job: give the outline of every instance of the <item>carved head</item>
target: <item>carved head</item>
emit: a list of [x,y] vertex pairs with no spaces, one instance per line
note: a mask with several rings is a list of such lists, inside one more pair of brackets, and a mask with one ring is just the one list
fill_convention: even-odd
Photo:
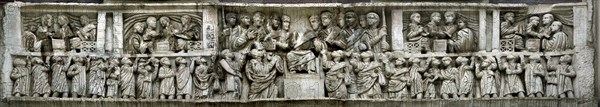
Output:
[[343,56],[344,56],[344,52],[340,50],[336,50],[338,51],[334,51],[331,53],[331,57],[332,56],[334,61],[340,61]]
[[459,29],[463,29],[467,27],[467,22],[465,20],[459,19],[458,18],[457,23]]
[[411,14],[411,16],[410,17],[412,22],[415,23],[421,23],[421,15],[420,14],[415,12],[416,13]]
[[124,57],[121,59],[121,63],[123,63],[125,65],[131,65],[132,63],[132,62],[128,57]]
[[147,24],[149,28],[156,28],[156,23],[157,25],[156,21],[157,21],[156,17],[148,17],[146,20],[146,24]]
[[516,57],[513,55],[509,55],[506,57],[509,61],[512,61],[510,62],[516,61]]
[[139,33],[143,33],[144,31],[145,25],[146,24],[142,22],[138,22],[136,23],[135,23],[133,27],[134,27],[134,32]]
[[109,65],[114,66],[116,66],[120,64],[120,61],[116,58],[111,58],[110,62],[109,60]]
[[406,60],[404,57],[399,57],[401,58],[397,58],[395,61],[395,65],[400,66],[401,65],[405,65],[403,64],[407,61]]
[[441,63],[439,59],[435,58],[433,58],[431,64],[431,66],[435,68],[439,67],[439,66]]
[[468,63],[468,59],[464,57],[460,56],[461,57],[456,58],[456,61],[462,65],[466,65]]
[[227,25],[231,26],[231,27],[235,26],[235,25],[237,21],[237,14],[235,13],[228,13],[225,15],[226,19],[225,20],[227,21]]
[[44,63],[42,59],[39,57],[33,57],[32,61],[33,63],[31,64],[43,64]]
[[418,65],[419,64],[421,60],[420,59],[415,57],[412,57],[409,59],[413,65]]
[[532,55],[530,56],[529,57],[530,63],[538,63],[541,59],[542,58],[538,55]]
[[506,13],[505,13],[503,17],[505,21],[510,22],[510,23],[514,22],[514,13],[512,12],[508,12]]
[[165,16],[162,17],[161,16],[159,20],[162,27],[167,27],[168,26],[170,22],[170,18],[169,18]]
[[288,31],[290,27],[291,19],[288,15],[283,15],[282,18],[282,29],[286,31]]
[[53,24],[53,19],[52,15],[48,14],[44,14],[46,15],[42,16],[42,21],[43,25],[48,26],[52,26]]
[[369,12],[368,14],[367,12],[367,22],[369,26],[373,28],[378,27],[379,21],[380,21],[379,16],[379,15],[373,12]]
[[367,62],[371,61],[371,59],[373,56],[373,52],[369,51],[367,51],[362,53],[361,52],[361,56],[363,60],[363,62]]
[[452,62],[452,58],[448,57],[443,57],[442,60],[443,65],[447,66],[451,66]]
[[534,25],[538,25],[539,23],[540,18],[537,16],[533,16],[529,18],[529,23],[533,24]]
[[74,58],[72,59],[75,63],[79,63],[83,62],[83,57],[78,57],[80,56],[76,57],[72,57]]
[[362,28],[366,28],[367,27],[367,23],[366,19],[367,21],[366,15],[360,15],[359,18],[359,23]]
[[229,49],[224,49],[226,50],[221,51],[221,56],[225,58],[226,59],[232,59],[233,58],[233,54],[231,53]]
[[[150,62],[145,59],[141,58],[142,59],[139,59],[140,64],[139,62],[138,65],[140,68],[148,64],[149,63]],[[149,62],[147,63],[145,62]]]
[[176,60],[177,63],[181,65],[183,65],[187,64],[187,60],[181,57],[177,57]]
[[351,27],[351,28],[356,26],[358,24],[357,17],[356,13],[353,11],[349,11],[345,13],[345,22],[347,26]]
[[58,21],[57,19],[59,25],[65,26],[68,25],[69,21],[68,16],[64,15],[59,15],[58,17]]
[[561,64],[566,64],[571,63],[572,58],[571,57],[570,55],[564,55],[562,56],[561,56],[559,60]]
[[170,60],[166,57],[164,57],[160,59],[160,63],[164,66],[168,66],[171,65]]
[[252,22],[249,14],[245,13],[241,14],[240,13],[239,19],[240,17],[240,20],[241,23],[239,24],[246,26],[247,26],[251,25],[251,21]]
[[257,59],[261,59],[263,56],[264,52],[261,51],[257,49],[252,49],[250,53],[253,58]]
[[13,62],[13,65],[16,66],[25,66],[26,65],[26,61],[22,58],[15,58]]
[[562,23],[558,21],[556,21],[552,22],[552,25],[550,27],[552,32],[555,32],[562,31],[562,26],[563,24]]
[[253,26],[258,27],[262,27],[263,25],[264,20],[265,20],[264,16],[262,12],[255,12],[253,16],[252,21],[254,22],[253,25]]
[[181,16],[181,23],[184,25],[189,24],[191,20],[191,17],[188,15],[185,15]]
[[195,61],[196,64],[205,64],[207,62],[206,58],[202,57],[197,57]]
[[278,29],[280,26],[281,22],[280,15],[276,13],[272,13],[272,14],[269,19],[272,28],[274,29]]
[[441,14],[439,12],[435,12],[431,14],[431,21],[435,23],[437,23],[441,22]]
[[445,17],[446,23],[454,23],[455,19],[456,19],[456,15],[454,11],[449,11],[445,13]]
[[309,21],[313,30],[316,30],[320,28],[321,23],[319,17],[320,16],[314,15],[313,15],[309,17]]
[[352,52],[354,53],[351,53],[350,57],[351,59],[350,60],[354,62],[359,60],[360,58],[360,54],[356,52]]
[[554,20],[554,16],[551,14],[545,14],[544,16],[543,14],[543,19],[542,20],[544,25],[548,25],[552,23]]
[[52,58],[53,62],[60,64],[62,63],[63,59],[61,57],[57,56],[53,56]]
[[487,58],[483,60],[481,65],[482,67],[486,67],[490,66],[492,62],[491,59]]
[[323,11],[325,12],[322,12],[320,16],[322,25],[325,27],[327,27],[331,25],[332,21],[333,15],[332,13],[328,11]]
[[90,24],[90,20],[86,15],[82,15],[81,17],[80,15],[80,22],[83,26],[84,25]]

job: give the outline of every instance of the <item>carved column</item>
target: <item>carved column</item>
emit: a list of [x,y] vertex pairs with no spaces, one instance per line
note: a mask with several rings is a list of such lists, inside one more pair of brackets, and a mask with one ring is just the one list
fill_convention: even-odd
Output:
[[122,53],[123,51],[123,46],[124,48],[123,41],[123,13],[121,12],[113,12],[113,38],[114,36],[113,42],[114,40],[117,45],[115,46],[117,47],[113,47],[114,53]]
[[392,10],[392,18],[390,19],[393,19],[392,22],[392,43],[391,42],[393,52],[394,51],[402,51],[404,50],[403,43],[404,45],[403,30],[403,16],[402,18],[403,11],[398,9],[394,10]]
[[105,35],[106,29],[106,13],[108,12],[102,11],[100,12],[98,12],[97,20],[98,24],[97,24],[96,47],[96,52],[104,53],[105,49],[106,39],[106,33]]
[[486,35],[486,10],[484,9],[480,9],[479,12],[479,31],[478,36],[479,38],[478,43],[479,41],[478,47],[479,51],[484,50],[486,50],[487,43],[486,40],[487,39],[485,33]]
[[499,41],[500,43],[500,30],[497,28],[499,27],[501,22],[500,21],[500,14],[499,10],[493,10],[492,17],[492,19],[493,23],[491,28],[493,28],[492,35],[492,39],[491,43],[492,47],[492,51],[496,51],[495,50],[499,51],[500,46]]
[[589,34],[588,17],[587,10],[586,6],[577,6],[573,8],[573,15],[575,16],[573,20],[574,26],[573,37],[573,41],[575,48],[576,53],[574,55],[573,61],[572,65],[577,73],[577,75],[574,81],[575,96],[578,98],[592,98],[594,94],[594,88],[593,81],[598,78],[594,78],[594,66],[593,64],[594,52],[593,48],[587,47],[588,39],[592,38],[587,38]]
[[3,93],[0,98],[5,98],[9,96],[12,91],[12,83],[9,77],[9,75],[13,67],[12,62],[13,60],[11,56],[11,52],[21,52],[25,50],[22,46],[21,42],[21,20],[20,7],[20,3],[9,3],[4,6],[5,10],[5,16],[3,20],[3,26],[4,35],[3,39],[4,47],[6,53],[3,54],[4,60],[2,68],[2,83]]

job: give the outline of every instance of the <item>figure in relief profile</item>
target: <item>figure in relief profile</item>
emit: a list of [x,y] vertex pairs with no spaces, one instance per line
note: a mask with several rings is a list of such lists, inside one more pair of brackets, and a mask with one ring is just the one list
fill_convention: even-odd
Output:
[[348,94],[346,86],[346,75],[345,75],[348,70],[346,66],[348,66],[348,64],[347,63],[342,61],[343,55],[344,55],[343,51],[339,50],[338,50],[331,53],[331,57],[333,57],[333,60],[330,60],[327,58],[326,51],[322,51],[324,64],[323,65],[324,70],[326,70],[326,77],[325,82],[326,86],[327,94],[330,97],[341,99],[347,98],[347,94]]
[[496,70],[497,65],[494,58],[490,56],[485,57],[485,58],[480,56],[480,59],[484,60],[479,64],[476,65],[476,77],[479,78],[480,78],[480,84],[479,86],[481,90],[481,96],[485,98],[498,97],[498,95],[496,85],[496,77],[497,77],[494,70]]
[[389,98],[398,99],[405,99],[410,97],[408,91],[409,72],[409,68],[405,66],[406,59],[404,57],[400,57],[395,60],[394,65],[395,66],[393,69],[387,70],[387,76],[385,76],[389,78],[387,88]]
[[72,95],[70,96],[74,98],[81,97],[85,96],[86,88],[87,87],[86,84],[87,83],[86,78],[86,71],[87,69],[85,65],[84,64],[84,57],[74,57],[73,62],[74,60],[74,64],[70,66],[67,72],[67,76],[71,78],[72,79],[71,90]]
[[69,88],[69,84],[68,84],[66,75],[68,68],[68,63],[64,63],[64,62],[63,58],[57,56],[53,56],[52,59],[53,59],[53,63],[51,68],[52,70],[52,80],[51,84],[52,90],[52,97],[60,97],[58,96],[62,94],[62,97],[68,97]]
[[20,97],[29,96],[31,76],[31,72],[29,69],[29,67],[25,59],[21,58],[16,58],[13,62],[14,67],[10,74],[10,79],[13,80],[13,90],[12,94],[16,97]]
[[135,83],[134,70],[137,68],[132,65],[132,61],[129,58],[125,57],[123,58],[122,58],[121,62],[123,65],[119,68],[121,69],[119,77],[120,77],[119,81],[119,89],[121,97],[125,99],[134,98],[135,96]]
[[456,82],[458,81],[459,75],[459,70],[454,64],[452,58],[448,57],[443,57],[442,60],[443,66],[445,66],[445,69],[440,71],[440,78],[444,80],[443,81],[440,91],[441,89],[442,98],[445,99],[454,98],[458,98],[457,93],[457,87]]
[[105,94],[105,87],[104,87],[107,76],[106,70],[107,67],[104,62],[104,59],[96,57],[92,57],[92,61],[89,69],[88,78],[89,79],[88,82],[89,86],[88,90],[88,94],[92,96],[89,97],[94,98],[103,97]]
[[390,48],[389,44],[387,40],[388,36],[387,29],[385,22],[380,26],[381,21],[379,15],[373,12],[369,12],[371,13],[367,13],[367,22],[368,26],[369,27],[365,28],[365,32],[362,41],[366,44],[368,49],[372,51],[377,53],[380,52],[385,52],[389,50]]
[[525,65],[524,70],[525,68],[525,85],[528,97],[541,97],[544,95],[543,90],[543,86],[542,79],[546,74],[546,68],[540,63],[541,57],[538,55],[531,55],[533,56],[529,56],[529,63]]
[[424,28],[421,24],[421,15],[418,13],[414,13],[410,15],[411,22],[408,26],[407,41],[410,42],[418,42],[418,44],[422,45],[419,47],[419,51],[429,51],[430,49],[429,44],[430,46],[430,41],[427,36],[429,35],[427,31],[426,33],[426,28]]
[[245,67],[246,69],[246,74],[251,82],[250,86],[249,95],[249,99],[273,98],[277,98],[278,88],[275,82],[276,71],[274,68],[277,59],[275,59],[271,56],[264,56],[264,50],[260,49],[253,49],[250,54],[251,54],[252,58]]
[[118,87],[120,82],[119,81],[119,76],[121,71],[119,66],[120,62],[118,59],[119,58],[110,58],[108,62],[108,78],[106,81],[106,88],[107,86],[106,97],[109,98],[114,98],[118,97],[117,94],[119,90]]
[[33,57],[32,61],[31,59],[33,65],[31,69],[32,71],[33,80],[34,84],[33,89],[33,97],[49,97],[50,95],[51,88],[49,82],[49,74],[48,74],[50,70],[48,65],[39,57]]
[[195,67],[194,73],[193,71],[194,83],[194,97],[198,99],[204,99],[211,98],[213,94],[213,90],[216,88],[220,88],[215,85],[213,85],[217,82],[218,82],[216,73],[210,70],[206,59],[201,57],[199,57],[194,59],[195,63],[199,65]]
[[160,59],[160,63],[161,65],[159,69],[159,71],[158,78],[161,80],[160,85],[160,94],[159,98],[162,99],[174,99],[175,97],[175,91],[174,80],[176,75],[174,70],[172,69],[171,68],[171,63],[169,59],[165,57],[164,57]]
[[512,97],[514,93],[518,95],[518,97],[525,97],[525,91],[523,85],[523,83],[520,76],[523,72],[522,65],[516,61],[519,59],[513,55],[509,55],[505,58],[507,58],[508,62],[499,63],[502,64],[499,66],[500,70],[504,70],[505,74],[507,74],[507,77],[505,77],[506,81],[505,84],[501,84],[507,88],[504,88],[505,93],[504,97]]
[[557,72],[557,87],[558,97],[561,98],[572,98],[576,97],[574,95],[573,80],[577,74],[573,67],[569,64],[571,64],[571,56],[569,55],[564,55],[560,57],[559,64],[554,66],[549,66],[549,69],[558,71]]
[[458,67],[460,73],[459,74],[460,77],[458,79],[460,80],[456,83],[459,85],[458,88],[458,95],[462,98],[469,98],[473,97],[473,91],[472,91],[474,80],[473,68],[474,62],[471,62],[469,65],[469,59],[465,58],[467,57],[460,57],[456,58],[456,63],[457,61],[460,65]]
[[182,57],[177,57],[175,60],[177,64],[176,76],[177,92],[177,99],[191,99],[192,83],[192,76],[191,78],[192,73],[187,60]]

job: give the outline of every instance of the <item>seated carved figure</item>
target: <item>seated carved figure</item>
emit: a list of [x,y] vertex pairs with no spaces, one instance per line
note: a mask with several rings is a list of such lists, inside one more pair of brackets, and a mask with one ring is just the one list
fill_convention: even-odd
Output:
[[521,35],[519,31],[519,27],[515,24],[514,13],[510,12],[504,14],[504,21],[501,23],[500,28],[500,33],[501,39],[506,39],[504,40],[513,39],[511,40],[515,42],[514,43],[512,47],[514,47],[514,50],[522,50],[524,49],[523,45],[523,41]]
[[297,72],[298,71],[305,71],[309,73],[313,73],[316,72],[316,55],[310,50],[315,50],[317,46],[321,48],[319,49],[323,49],[325,48],[321,45],[316,45],[319,44],[323,44],[323,43],[319,41],[315,41],[317,35],[315,31],[318,27],[320,23],[317,15],[310,17],[310,21],[314,31],[310,31],[301,36],[295,37],[295,39],[293,43],[293,50],[288,53],[287,54],[288,64],[289,70],[293,73]]

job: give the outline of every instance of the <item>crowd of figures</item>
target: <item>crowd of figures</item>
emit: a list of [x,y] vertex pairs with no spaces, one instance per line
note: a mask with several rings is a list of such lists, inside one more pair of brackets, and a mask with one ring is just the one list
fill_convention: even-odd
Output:
[[28,19],[25,20],[23,36],[23,45],[25,49],[31,52],[51,52],[52,50],[71,51],[89,51],[87,50],[81,50],[87,47],[91,47],[95,46],[83,42],[88,42],[95,43],[96,39],[96,23],[95,19],[91,19],[86,15],[76,16],[64,14],[60,14],[56,16],[49,14],[45,14],[41,16]]
[[202,35],[202,22],[200,16],[192,14],[185,14],[177,16],[175,15],[163,15],[165,16],[140,14],[140,15],[131,16],[126,20],[129,28],[125,31],[127,36],[125,38],[125,50],[131,54],[150,54],[162,51],[163,52],[177,52],[179,53],[200,50]]
[[[549,13],[538,16],[539,15],[531,15],[526,19],[528,23],[524,27],[516,23],[515,13],[511,12],[508,12],[503,15],[503,19],[500,25],[500,36],[501,40],[507,40],[514,41],[514,45],[508,46],[515,49],[509,49],[515,51],[519,51],[540,52],[538,51],[550,52],[563,51],[568,50],[571,45],[569,45],[569,41],[567,33],[564,32],[563,24],[560,20],[556,20],[554,15]],[[542,17],[541,20],[542,23],[540,25],[540,16]]]
[[[261,12],[249,13],[225,13],[222,31],[218,37],[218,53],[212,57],[126,57],[72,56],[15,56],[10,77],[13,81],[12,95],[19,97],[23,96],[44,97],[74,97],[144,99],[219,99],[236,100],[274,98],[283,98],[284,84],[283,80],[286,75],[301,73],[320,75],[324,82],[325,97],[343,99],[408,99],[520,97],[574,97],[573,83],[576,73],[571,65],[571,55],[542,56],[537,54],[519,55],[515,54],[491,56],[486,53],[480,54],[439,57],[427,56],[412,56],[390,52],[390,44],[384,13],[369,12],[362,14],[349,10],[338,14],[326,11],[308,17],[310,28],[302,34],[290,30],[290,25],[293,19],[289,16],[276,13],[265,14]],[[164,50],[179,52],[184,52],[190,49],[189,41],[201,40],[201,25],[191,20],[199,20],[197,16],[184,15],[180,17],[172,16],[164,16],[157,19],[153,16],[134,16],[125,21],[131,21],[125,42],[126,50],[132,54],[150,54]],[[440,13],[433,12],[429,24],[421,24],[420,12],[411,14],[405,38],[408,42],[419,44],[418,51],[432,52],[432,41],[443,40],[448,45],[447,52],[471,52],[476,49],[478,39],[467,25],[466,21],[450,11],[444,13],[444,24]],[[63,16],[59,16],[58,24],[53,24],[51,14],[41,17],[43,25],[27,29],[25,34],[37,38],[47,38],[37,36],[44,35],[48,38],[71,40],[70,45],[83,38],[94,38],[88,29],[95,28],[93,24],[80,28],[71,36],[63,34],[68,28],[63,29],[59,26],[69,27]],[[561,23],[553,20],[550,13],[544,17],[544,25],[551,21],[547,32],[543,27],[536,27],[539,18],[532,16],[527,27],[527,34],[544,39],[544,50],[566,50],[566,34],[560,33]],[[502,38],[511,38],[522,41],[521,34],[515,33],[513,21],[514,14],[507,12],[501,25]],[[85,16],[81,16],[81,25],[88,25]],[[31,47],[39,47],[36,38]],[[56,29],[50,31],[50,26]]]
[[211,97],[214,87],[212,87],[216,78],[215,73],[209,67],[209,61],[204,57],[183,57],[169,58],[165,57],[159,58],[152,57],[148,58],[138,57],[133,60],[127,57],[121,58],[87,57],[64,57],[54,56],[45,58],[39,57],[17,57],[13,62],[14,67],[9,77],[14,81],[14,85],[12,94],[16,97],[25,97],[29,96],[38,97],[68,97],[77,98],[81,97],[100,98],[129,98],[150,99],[154,98],[161,99],[180,99],[207,98]]

